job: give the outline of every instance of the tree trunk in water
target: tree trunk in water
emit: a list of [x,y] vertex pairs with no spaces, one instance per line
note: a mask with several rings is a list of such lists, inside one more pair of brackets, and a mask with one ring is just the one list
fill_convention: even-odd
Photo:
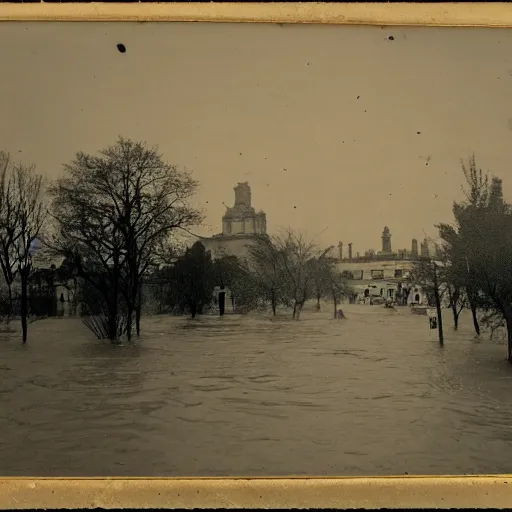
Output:
[[[108,313],[108,339],[113,343],[117,343],[118,339],[118,309],[117,292],[112,296],[108,297],[107,309]],[[116,287],[114,284],[114,288],[116,291]]]
[[337,319],[337,301],[336,297],[333,297],[334,311],[334,319]]
[[304,304],[303,302],[299,302],[295,311],[295,319],[298,320],[299,320],[301,312],[302,309]]
[[292,318],[294,319],[296,318],[297,306],[297,302],[294,302],[293,311],[293,313]]
[[192,318],[195,318],[197,313],[197,306],[196,304],[192,304],[190,307],[191,315]]
[[440,346],[444,346],[444,339],[442,317],[442,313],[440,299],[438,282],[437,271],[437,266],[434,262],[434,296],[437,314],[438,329],[439,341]]
[[78,300],[77,293],[77,279],[75,275],[73,278],[73,315],[76,316],[77,314],[77,298]]
[[108,331],[109,329],[108,336],[109,340],[113,343],[116,343],[118,338],[117,333],[117,325],[118,321],[117,306],[112,306],[109,308]]
[[7,313],[7,317],[6,324],[9,328],[11,319],[14,313],[13,301],[12,292],[12,283],[7,283],[8,289],[8,298]]
[[27,321],[28,313],[28,296],[27,292],[28,282],[28,272],[24,271],[20,272],[21,282],[21,314],[22,336],[22,343],[27,343],[28,329]]
[[135,310],[135,322],[136,334],[138,338],[140,335],[140,325],[142,309],[142,304],[143,300],[142,293],[142,283],[140,280],[138,283],[138,289],[136,297]]
[[277,306],[276,302],[277,302],[276,298],[276,294],[275,290],[272,290],[271,295],[271,303],[273,316],[276,316],[276,306]]
[[118,260],[114,260],[114,267],[112,270],[112,286],[110,298],[109,317],[109,338],[112,343],[117,343],[118,339],[118,318],[119,308],[118,304],[119,292],[119,284],[120,274]]
[[9,302],[8,307],[8,314],[7,323],[9,324],[10,321],[13,314],[13,304],[12,287],[12,283],[8,283],[8,298]]
[[474,301],[471,296],[469,299],[471,312],[472,312],[472,316],[474,328],[477,335],[478,336],[480,336],[480,329],[478,320],[477,315],[477,309],[475,305]]
[[220,291],[222,292],[219,292],[219,315],[222,316],[225,314],[225,297],[226,293],[224,291]]
[[451,307],[453,315],[454,325],[454,330],[458,330],[458,320],[459,314],[457,310],[457,304],[452,302]]
[[512,364],[512,307],[507,304],[501,306],[501,310],[506,321],[507,333],[507,359],[510,364]]
[[135,312],[136,333],[137,337],[141,336],[140,335],[140,330],[141,310],[142,306],[140,300],[137,304]]
[[317,311],[320,311],[321,310],[321,306],[320,302],[321,296],[319,295],[317,295],[317,303],[316,307]]
[[130,304],[127,308],[126,325],[126,332],[127,340],[131,342],[132,336],[133,315],[133,308]]

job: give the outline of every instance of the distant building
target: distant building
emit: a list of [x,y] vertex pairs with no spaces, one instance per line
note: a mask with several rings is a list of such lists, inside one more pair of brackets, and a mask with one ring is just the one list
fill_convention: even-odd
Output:
[[228,254],[243,258],[247,256],[247,246],[254,242],[256,236],[267,234],[267,229],[266,214],[262,211],[257,212],[251,203],[252,199],[251,189],[248,182],[239,183],[234,187],[235,199],[233,207],[228,207],[222,218],[222,233],[213,236],[209,238],[197,238],[212,254],[212,257],[218,257],[224,254]]
[[[338,269],[349,283],[354,292],[354,300],[376,297],[380,297],[384,299],[390,298],[404,304],[424,304],[426,300],[425,294],[421,290],[421,288],[410,283],[410,274],[416,262],[422,257],[429,257],[431,251],[427,240],[421,244],[421,254],[418,254],[418,240],[412,239],[411,250],[401,249],[393,252],[391,242],[391,233],[387,225],[383,230],[381,237],[382,243],[382,250],[378,252],[370,249],[365,252],[364,256],[352,258],[351,250],[348,258],[344,258],[341,252],[337,265]],[[341,241],[339,247],[343,247]]]

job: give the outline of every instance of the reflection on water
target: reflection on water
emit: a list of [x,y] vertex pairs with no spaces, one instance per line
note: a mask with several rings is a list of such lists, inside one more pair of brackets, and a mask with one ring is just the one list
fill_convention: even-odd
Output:
[[78,320],[65,318],[33,323],[28,347],[20,345],[18,336],[0,333],[0,475],[122,476],[327,475],[505,473],[512,469],[508,451],[512,446],[512,370],[504,359],[506,348],[487,341],[475,342],[469,318],[461,317],[461,331],[453,333],[447,316],[446,348],[440,349],[428,329],[426,318],[410,314],[406,309],[395,312],[378,307],[345,306],[346,321],[331,321],[329,312],[305,313],[299,322],[265,317],[208,317],[197,320],[163,317],[144,318],[143,338],[132,346],[116,347],[92,339]]

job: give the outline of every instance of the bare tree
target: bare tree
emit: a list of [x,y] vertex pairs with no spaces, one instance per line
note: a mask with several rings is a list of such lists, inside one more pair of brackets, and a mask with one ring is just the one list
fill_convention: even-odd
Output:
[[321,300],[325,295],[326,291],[330,290],[333,260],[327,256],[334,246],[330,246],[317,258],[313,268],[312,277],[314,292],[315,297],[317,301],[316,308],[319,312],[321,308]]
[[289,297],[293,311],[293,318],[298,320],[301,312],[306,301],[311,298],[313,278],[315,267],[315,257],[318,257],[318,251],[314,243],[310,241],[301,233],[295,232],[291,229],[287,229],[282,236],[276,238],[276,243],[279,251],[287,292],[286,296]]
[[419,284],[427,295],[430,305],[434,304],[436,309],[438,331],[439,345],[444,346],[443,320],[442,317],[441,302],[446,289],[446,283],[443,282],[440,262],[433,258],[423,258],[414,265],[409,279],[412,283]]
[[28,335],[28,283],[32,268],[32,244],[40,234],[46,219],[47,211],[44,195],[44,184],[42,175],[36,173],[35,166],[30,166],[20,163],[16,164],[11,162],[10,157],[4,153],[0,158],[0,265],[8,288],[9,300],[9,317],[12,313],[13,300],[12,293],[12,284],[18,275],[20,279],[21,289],[21,309],[22,341],[26,344]]
[[15,218],[16,206],[13,202],[13,195],[11,192],[11,185],[10,173],[12,170],[12,165],[10,155],[0,151],[0,265],[4,279],[8,289],[7,318],[8,323],[13,313],[13,303],[12,286],[16,277],[17,271],[17,265],[15,249],[16,238],[18,235],[16,228],[16,222]]
[[134,314],[137,333],[140,334],[141,294],[143,278],[152,262],[157,248],[172,230],[198,224],[202,219],[202,213],[188,204],[198,185],[187,172],[179,172],[176,167],[164,162],[156,147],[148,147],[145,143],[119,138],[115,144],[101,151],[97,157],[80,152],[71,164],[65,166],[66,176],[60,179],[52,190],[54,211],[61,240],[57,245],[58,251],[74,261],[81,276],[86,278],[87,271],[80,262],[85,257],[93,260],[110,277],[107,290],[104,282],[94,284],[109,299],[112,321],[111,338],[116,335],[114,316],[118,315],[117,296],[122,295],[126,311],[126,335],[130,340]]
[[317,310],[320,310],[319,304],[321,297],[332,300],[335,320],[337,317],[338,305],[343,298],[348,296],[350,290],[346,280],[341,273],[336,268],[335,264],[336,259],[324,257],[327,251],[314,261],[315,267],[313,271],[313,277],[315,294],[317,299]]
[[281,253],[282,245],[278,239],[265,235],[255,237],[255,243],[248,245],[248,250],[249,256],[247,264],[247,270],[252,279],[254,288],[256,288],[267,303],[270,302],[273,316],[276,316],[277,306],[283,299],[284,287],[284,275],[283,258]]

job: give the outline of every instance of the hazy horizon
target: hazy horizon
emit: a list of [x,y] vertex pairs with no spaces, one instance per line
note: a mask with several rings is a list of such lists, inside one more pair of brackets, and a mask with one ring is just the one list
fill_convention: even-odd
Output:
[[[506,42],[512,42],[512,33],[506,29],[458,28],[393,28],[343,26],[181,23],[2,23],[0,51],[5,77],[0,86],[0,107],[6,121],[1,125],[1,149],[26,162],[34,164],[53,180],[77,151],[94,152],[114,143],[119,135],[158,146],[166,161],[191,171],[200,184],[196,201],[207,213],[204,227],[193,231],[206,236],[220,233],[224,204],[233,204],[236,182],[250,182],[254,208],[266,211],[269,233],[288,226],[305,231],[324,245],[352,242],[354,253],[380,248],[380,235],[385,224],[391,229],[393,249],[410,248],[412,239],[435,235],[435,223],[451,221],[452,200],[459,198],[463,178],[459,160],[476,154],[477,165],[503,178],[506,198],[512,166],[512,114],[509,107],[512,96],[512,55]],[[127,46],[124,55],[115,48],[118,42]]]

